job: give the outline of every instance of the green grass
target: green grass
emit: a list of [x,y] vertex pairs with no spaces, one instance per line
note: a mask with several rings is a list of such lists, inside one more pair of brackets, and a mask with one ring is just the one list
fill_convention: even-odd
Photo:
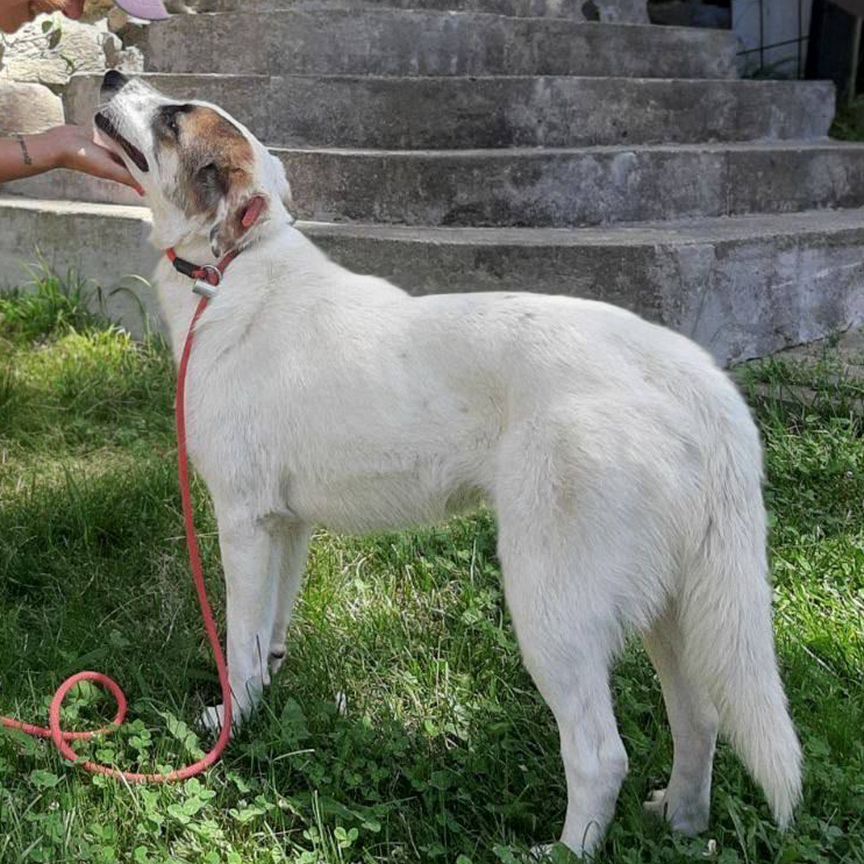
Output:
[[851,101],[845,98],[840,100],[835,118],[829,131],[829,135],[833,138],[851,141],[864,141],[864,98],[859,97]]
[[[313,546],[306,589],[290,634],[288,659],[256,718],[233,742],[223,762],[199,780],[164,788],[131,788],[66,767],[49,747],[16,734],[0,734],[0,862],[243,862],[509,862],[560,831],[566,798],[553,721],[522,667],[500,592],[492,518],[482,514],[427,531],[358,539],[319,534]],[[133,721],[124,731],[89,748],[97,758],[132,768],[186,764],[205,745],[187,725],[218,693],[187,569],[175,477],[172,423],[173,371],[165,348],[153,339],[141,345],[83,312],[80,299],[55,282],[0,304],[0,712],[42,720],[52,691],[65,676],[83,668],[103,669],[128,689]],[[657,680],[637,643],[629,646],[614,675],[617,710],[632,766],[602,855],[602,862],[864,862],[864,637],[864,443],[861,419],[854,412],[862,387],[829,362],[815,370],[769,363],[745,373],[766,445],[779,648],[792,709],[807,753],[805,799],[795,826],[785,837],[774,829],[761,796],[725,744],[717,755],[711,831],[702,839],[685,840],[643,816],[640,802],[669,772],[672,747]],[[213,524],[202,488],[196,489],[199,523],[216,606],[223,604]],[[109,699],[83,687],[68,710],[69,725],[113,716]],[[801,385],[816,388],[816,399],[799,400]]]

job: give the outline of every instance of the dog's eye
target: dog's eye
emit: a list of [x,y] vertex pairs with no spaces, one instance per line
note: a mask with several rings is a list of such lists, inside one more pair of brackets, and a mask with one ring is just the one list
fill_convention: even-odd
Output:
[[178,139],[180,130],[178,121],[179,115],[188,113],[190,109],[189,106],[179,105],[164,106],[160,111],[160,118],[164,128],[172,135]]

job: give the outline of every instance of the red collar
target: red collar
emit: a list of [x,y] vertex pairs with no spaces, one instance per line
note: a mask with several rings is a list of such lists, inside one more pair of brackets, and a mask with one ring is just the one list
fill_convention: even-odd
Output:
[[173,247],[166,250],[166,256],[176,270],[183,275],[195,280],[193,291],[202,295],[210,297],[216,292],[211,289],[218,287],[221,282],[224,272],[232,261],[241,253],[236,249],[229,252],[216,264],[197,265],[178,256]]

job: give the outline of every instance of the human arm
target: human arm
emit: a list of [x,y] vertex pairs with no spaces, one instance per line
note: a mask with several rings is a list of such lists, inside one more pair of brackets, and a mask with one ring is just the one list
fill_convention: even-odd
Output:
[[119,159],[109,150],[95,143],[89,130],[72,124],[55,127],[39,134],[18,136],[0,139],[0,183],[28,177],[57,168],[66,168],[124,184],[143,194],[141,189]]

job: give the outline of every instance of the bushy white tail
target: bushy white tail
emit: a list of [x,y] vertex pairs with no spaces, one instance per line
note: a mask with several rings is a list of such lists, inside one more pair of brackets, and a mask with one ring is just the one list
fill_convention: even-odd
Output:
[[721,728],[757,783],[762,787],[778,826],[786,828],[801,797],[801,748],[790,717],[776,662],[771,615],[771,591],[767,572],[765,519],[761,491],[761,453],[749,416],[733,435],[727,436],[712,456],[712,487],[707,492],[709,527],[689,570],[678,604],[684,639],[686,660],[699,680],[704,681],[719,712]]

